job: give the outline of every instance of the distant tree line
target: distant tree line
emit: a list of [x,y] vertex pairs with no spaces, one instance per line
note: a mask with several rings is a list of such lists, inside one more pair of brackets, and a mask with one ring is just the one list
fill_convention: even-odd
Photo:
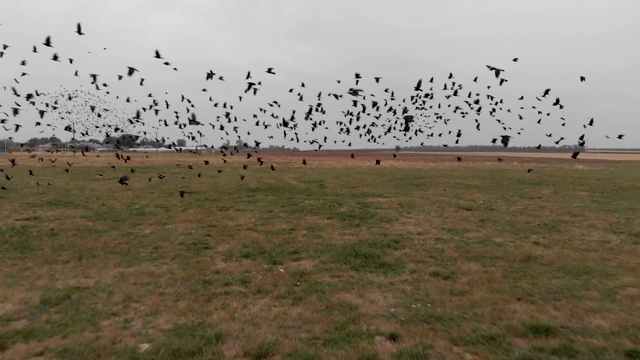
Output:
[[[0,150],[4,150],[6,144],[7,150],[17,151],[21,148],[34,148],[40,145],[51,144],[61,148],[68,147],[74,143],[92,143],[101,146],[105,146],[111,144],[120,147],[127,147],[131,148],[141,146],[148,146],[156,148],[170,147],[169,145],[155,140],[128,134],[123,134],[117,137],[106,137],[102,140],[94,139],[80,139],[70,142],[64,142],[57,137],[35,137],[30,139],[23,143],[12,141],[8,139],[0,139]],[[428,146],[395,146],[393,150],[398,151],[450,152],[566,152],[581,151],[614,150],[616,149],[599,148],[583,148],[576,145],[548,146],[541,146],[539,149],[535,146],[510,146],[506,148],[502,146],[492,145],[475,145],[457,146],[457,145],[445,147],[440,145],[430,145]],[[238,139],[233,143],[227,139],[223,146],[237,149],[236,151],[252,148],[254,144],[248,144],[243,139]],[[284,145],[269,145],[261,150],[280,150],[301,151],[296,147],[288,147]],[[186,139],[179,139],[174,143],[179,147],[186,147],[187,143]],[[354,149],[361,151],[371,151],[392,150],[393,149]],[[627,151],[640,151],[640,149],[623,149]],[[325,150],[328,151],[340,151],[338,150]]]
[[458,152],[551,152],[584,151],[586,149],[576,145],[548,146],[541,146],[539,149],[535,146],[511,146],[507,147],[491,145],[477,145],[455,146],[450,146],[444,147],[440,145],[438,146],[415,146],[401,147],[403,148],[396,147],[396,151],[414,151],[437,152],[449,152],[453,151]]

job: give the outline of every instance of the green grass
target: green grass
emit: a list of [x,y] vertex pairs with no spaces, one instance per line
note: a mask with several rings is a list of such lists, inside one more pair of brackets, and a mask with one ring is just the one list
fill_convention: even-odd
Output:
[[[0,194],[0,358],[81,359],[85,358],[162,359],[440,359],[470,356],[495,359],[640,359],[636,344],[640,343],[640,326],[635,309],[640,292],[638,257],[640,253],[640,168],[634,163],[580,163],[584,168],[574,169],[574,163],[518,164],[455,163],[378,167],[362,163],[302,167],[285,159],[271,159],[265,152],[266,165],[273,161],[278,171],[254,165],[243,171],[238,157],[223,165],[217,156],[169,155],[156,159],[134,154],[131,167],[105,155],[99,159],[78,158],[67,175],[61,166],[42,165],[17,153],[19,166],[4,170],[15,177]],[[129,186],[118,186],[116,179],[127,173],[132,179]],[[201,160],[208,157],[213,163],[206,168]],[[144,353],[138,350],[141,343],[150,345]],[[526,175],[526,167],[535,167],[537,171]],[[174,166],[194,164],[195,170]],[[27,176],[31,167],[39,178]],[[189,192],[180,200],[178,190]]]
[[277,353],[277,342],[273,340],[261,340],[254,348],[250,349],[245,352],[245,356],[247,356],[253,360],[263,360],[271,358]]
[[525,333],[530,336],[540,338],[549,338],[554,336],[558,334],[559,330],[557,326],[553,324],[541,322],[533,321],[529,321],[523,324],[523,328]]

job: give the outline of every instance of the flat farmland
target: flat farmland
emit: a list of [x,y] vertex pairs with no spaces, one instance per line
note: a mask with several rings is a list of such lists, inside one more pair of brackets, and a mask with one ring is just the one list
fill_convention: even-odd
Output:
[[[0,359],[522,359],[640,359],[640,191],[640,154],[583,154],[575,161],[568,154],[446,153],[372,152],[318,152],[264,152],[223,157],[219,154],[182,154],[128,153],[131,161],[116,160],[114,153],[90,154],[0,154],[0,231]],[[125,186],[116,182],[124,174],[131,178]],[[7,159],[16,157],[15,168]]]

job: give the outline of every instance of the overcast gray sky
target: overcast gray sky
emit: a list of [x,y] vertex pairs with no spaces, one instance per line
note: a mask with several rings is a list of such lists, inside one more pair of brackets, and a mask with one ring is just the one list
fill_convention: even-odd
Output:
[[[351,97],[344,92],[353,85],[354,72],[360,72],[364,79],[358,87],[382,101],[385,87],[394,90],[397,99],[411,96],[417,80],[423,78],[425,91],[431,86],[427,81],[433,76],[437,103],[447,104],[440,89],[451,71],[456,82],[464,84],[460,105],[469,91],[504,98],[503,109],[512,108],[514,112],[497,116],[513,129],[505,131],[487,114],[490,104],[484,104],[484,115],[462,118],[450,112],[448,125],[431,123],[436,133],[454,131],[443,138],[429,139],[419,136],[404,144],[453,144],[457,129],[464,131],[459,144],[488,144],[492,138],[502,134],[513,135],[512,145],[550,145],[561,136],[567,139],[560,144],[575,144],[578,136],[585,133],[591,147],[640,147],[640,116],[638,84],[640,77],[640,0],[509,0],[425,1],[332,0],[314,1],[111,0],[99,1],[61,0],[1,0],[0,5],[0,43],[10,45],[0,62],[0,84],[8,88],[0,93],[0,112],[9,112],[7,126],[18,122],[24,127],[17,133],[0,129],[0,138],[12,136],[20,142],[35,136],[71,137],[60,128],[33,127],[38,115],[34,109],[12,118],[10,110],[14,101],[27,102],[13,97],[10,87],[15,86],[22,95],[33,91],[50,92],[80,88],[93,92],[88,73],[100,74],[99,83],[107,82],[112,96],[101,95],[106,101],[132,116],[136,107],[122,104],[122,96],[138,99],[138,107],[150,103],[147,94],[152,93],[161,103],[165,98],[182,113],[181,121],[187,121],[180,95],[184,94],[194,101],[198,118],[205,126],[185,129],[205,132],[204,143],[220,145],[225,135],[206,124],[224,111],[213,107],[207,98],[235,104],[234,114],[248,121],[239,125],[242,138],[263,140],[262,146],[282,143],[282,130],[275,130],[276,121],[263,114],[260,119],[275,124],[266,131],[253,127],[252,113],[274,99],[283,104],[277,113],[288,118],[293,108],[300,123],[309,105],[317,103],[316,95],[322,90],[327,114],[313,118],[327,121],[327,128],[311,133],[307,125],[300,124],[300,140],[322,139],[323,135],[346,143],[326,144],[326,148],[339,148],[352,141],[354,147],[372,147],[354,132],[350,138],[338,134],[335,120],[345,120],[340,111],[350,109]],[[247,70],[264,83],[257,97],[243,94]],[[506,70],[501,76],[509,81],[501,88],[485,64]],[[177,73],[152,57],[155,48],[178,69]],[[161,134],[175,140],[182,137],[175,125],[161,130]],[[141,72],[120,82],[115,77],[126,72],[126,66],[134,66]],[[226,81],[204,81],[209,69],[225,77]],[[540,117],[530,106],[554,113],[537,124]],[[56,47],[50,50],[41,45],[48,34]],[[340,102],[328,99],[329,91],[345,95]],[[544,103],[535,100],[548,88],[553,90]],[[156,124],[158,119],[150,114],[142,114],[146,123]],[[85,37],[74,34],[76,23],[81,21]],[[173,114],[166,111],[158,116],[173,123]],[[593,116],[596,125],[583,130],[583,125]],[[384,141],[388,147],[397,145],[391,134]],[[56,51],[64,62],[56,63],[49,59]],[[550,106],[557,96],[565,109]],[[58,119],[45,117],[44,123],[63,123]],[[277,75],[264,74],[267,67],[274,67]],[[303,92],[305,101],[299,103],[296,93]],[[481,131],[476,131],[474,119],[481,121]],[[382,76],[381,84],[375,84],[373,76]],[[623,141],[615,139],[616,134],[627,134]],[[139,77],[145,78],[145,87],[138,86]],[[32,45],[38,46],[39,54],[31,53]],[[23,58],[29,62],[26,67],[18,65]],[[69,57],[76,59],[72,66],[65,60]],[[588,80],[582,84],[578,79],[582,74]],[[31,75],[19,77],[23,70]],[[239,104],[237,95],[245,95]],[[81,77],[72,76],[77,69]],[[479,75],[478,84],[471,80]]]

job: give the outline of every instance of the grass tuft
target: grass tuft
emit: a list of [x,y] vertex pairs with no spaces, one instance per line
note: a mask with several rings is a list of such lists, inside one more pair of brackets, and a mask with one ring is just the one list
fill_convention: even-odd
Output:
[[263,360],[271,358],[276,355],[278,346],[277,341],[266,339],[261,341],[253,348],[245,352],[245,356],[249,357],[250,359],[257,360]]
[[523,324],[523,328],[526,334],[533,337],[540,338],[547,338],[555,336],[559,333],[559,328],[555,325],[550,323],[537,321],[528,321]]
[[636,348],[628,348],[623,350],[623,355],[625,359],[633,360],[637,360],[640,359],[640,349]]

